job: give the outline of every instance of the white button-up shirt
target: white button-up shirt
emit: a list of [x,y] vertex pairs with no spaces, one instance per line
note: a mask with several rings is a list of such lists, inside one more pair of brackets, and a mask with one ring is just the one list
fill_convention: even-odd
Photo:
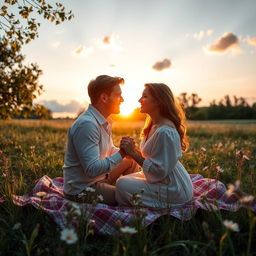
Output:
[[105,174],[114,168],[122,159],[119,149],[114,146],[111,136],[111,125],[98,110],[89,104],[89,108],[82,114],[79,117],[72,125],[68,131],[68,138],[63,169],[64,181],[64,192],[71,195],[79,194],[82,191],[87,187],[105,178]]

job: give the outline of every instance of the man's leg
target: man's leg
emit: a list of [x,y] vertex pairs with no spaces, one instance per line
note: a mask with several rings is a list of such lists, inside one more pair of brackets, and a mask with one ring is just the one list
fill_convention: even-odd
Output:
[[109,174],[108,173],[107,183],[111,184],[115,184],[116,180],[122,175],[125,175],[133,173],[138,171],[138,167],[139,167],[137,163],[132,159],[124,158],[115,168],[111,170]]

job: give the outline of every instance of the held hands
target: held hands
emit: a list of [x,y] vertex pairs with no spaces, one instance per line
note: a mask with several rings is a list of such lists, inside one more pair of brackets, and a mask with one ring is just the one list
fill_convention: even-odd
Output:
[[135,143],[134,139],[128,136],[124,137],[122,137],[120,144],[120,148],[125,151],[126,154],[130,156],[131,156],[131,154],[135,152]]

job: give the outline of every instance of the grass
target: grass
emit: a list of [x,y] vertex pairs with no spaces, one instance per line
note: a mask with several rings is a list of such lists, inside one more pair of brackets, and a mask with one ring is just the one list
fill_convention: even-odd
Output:
[[[121,255],[233,255],[256,255],[256,249],[255,214],[248,209],[244,208],[236,212],[219,211],[215,212],[199,211],[190,221],[182,222],[172,217],[166,216],[162,217],[145,229],[137,228],[138,232],[134,235],[122,234],[111,236],[104,236],[91,233],[87,222],[83,224],[89,229],[85,229],[84,234],[80,232],[79,241],[71,246],[60,240],[60,229],[47,215],[31,206],[21,207],[13,205],[9,199],[4,203],[0,203],[0,255]],[[27,121],[16,120],[7,122],[0,121],[0,193],[8,196],[12,193],[20,195],[30,192],[38,178],[47,175],[52,178],[62,175],[62,168],[64,156],[67,130],[73,121],[52,120],[48,121]],[[181,161],[190,173],[199,173],[206,177],[217,178],[226,184],[241,180],[241,189],[250,195],[256,195],[256,122],[242,121],[214,122],[188,122],[188,131],[190,147],[187,153],[183,157]],[[143,123],[123,123],[113,124],[113,141],[117,146],[122,136],[129,135],[135,138],[138,144],[140,131]],[[239,224],[240,232],[230,232],[221,224],[225,218]],[[220,174],[216,173],[217,165],[225,171]],[[250,160],[243,159],[242,155],[247,156]],[[201,170],[208,165],[207,171]]]

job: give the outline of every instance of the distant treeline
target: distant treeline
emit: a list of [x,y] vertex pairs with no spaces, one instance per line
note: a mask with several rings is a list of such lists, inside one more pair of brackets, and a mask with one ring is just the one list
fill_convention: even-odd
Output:
[[[232,100],[229,95],[223,96],[225,97],[218,102],[215,100],[213,100],[208,107],[198,107],[198,105],[202,99],[198,95],[194,93],[190,95],[186,93],[181,93],[178,98],[178,100],[182,106],[186,113],[187,119],[192,120],[205,120],[228,119],[256,119],[256,102],[251,105],[247,102],[245,98],[233,96]],[[113,115],[113,120],[124,121],[137,121],[145,119],[145,114],[140,113],[140,108],[136,108],[130,116],[126,117],[119,115]]]
[[27,106],[23,107],[19,114],[14,115],[12,118],[17,119],[45,119],[43,120],[53,119],[52,114],[51,110],[50,110],[44,106],[39,104],[36,104],[31,107],[32,106]]
[[211,102],[209,107],[197,107],[197,105],[189,105],[185,107],[186,114],[188,119],[193,120],[205,120],[228,119],[256,119],[256,102],[251,105],[247,102],[245,98],[233,96],[232,100],[229,95],[227,95],[217,103],[215,99]]

